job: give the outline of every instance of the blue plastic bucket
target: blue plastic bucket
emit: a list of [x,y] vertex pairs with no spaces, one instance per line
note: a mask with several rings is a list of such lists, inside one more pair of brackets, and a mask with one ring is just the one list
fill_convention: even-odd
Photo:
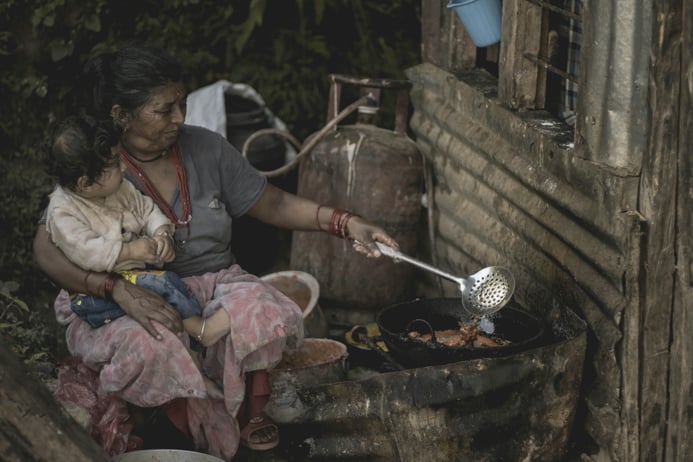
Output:
[[463,23],[468,33],[477,47],[486,47],[499,42],[501,37],[501,0],[450,0],[446,7],[455,10]]

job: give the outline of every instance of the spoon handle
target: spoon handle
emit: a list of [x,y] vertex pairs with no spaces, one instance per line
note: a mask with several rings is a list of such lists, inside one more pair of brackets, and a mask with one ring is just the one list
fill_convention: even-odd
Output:
[[455,282],[460,285],[460,289],[464,290],[466,284],[465,280],[443,271],[428,264],[408,256],[380,242],[376,242],[376,244],[381,253],[387,256],[395,259],[404,261],[434,273],[440,276]]

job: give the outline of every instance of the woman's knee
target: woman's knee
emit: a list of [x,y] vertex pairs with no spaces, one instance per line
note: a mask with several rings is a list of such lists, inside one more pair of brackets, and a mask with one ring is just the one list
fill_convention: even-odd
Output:
[[179,348],[184,349],[185,347],[178,336],[161,325],[154,323],[157,330],[161,336],[160,340],[151,336],[145,329],[138,325],[125,329],[120,344],[132,353],[136,352],[137,358],[142,361],[149,363],[165,363],[172,356],[172,352]]

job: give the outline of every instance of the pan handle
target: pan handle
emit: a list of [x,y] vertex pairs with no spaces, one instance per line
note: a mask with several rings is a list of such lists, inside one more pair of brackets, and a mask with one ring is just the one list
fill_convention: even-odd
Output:
[[435,332],[433,328],[429,322],[421,318],[417,318],[412,320],[405,326],[404,331],[399,335],[405,339],[409,339],[409,332],[413,329],[415,324],[422,324],[426,329],[427,327],[428,332],[417,329],[416,330],[420,333],[424,334],[429,333],[431,336],[430,342],[436,343],[436,339]]
[[391,355],[379,347],[373,339],[368,334],[367,328],[365,326],[355,325],[350,332],[354,341],[365,343],[369,348],[377,353],[397,370],[404,370],[405,368],[401,364],[391,357]]
[[431,272],[454,282],[458,284],[462,293],[465,289],[467,284],[467,280],[453,275],[414,258],[404,254],[380,242],[375,242],[376,245],[381,253],[396,260],[404,261],[420,268]]

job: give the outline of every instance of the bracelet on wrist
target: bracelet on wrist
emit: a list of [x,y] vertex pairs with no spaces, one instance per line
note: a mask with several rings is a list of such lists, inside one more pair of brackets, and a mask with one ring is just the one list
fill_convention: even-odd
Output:
[[331,235],[339,236],[339,221],[345,210],[338,208],[334,208],[330,220],[329,227],[329,231]]
[[319,213],[321,209],[324,206],[321,204],[317,207],[315,215],[315,222],[317,227],[319,231],[323,231],[323,229],[320,223],[319,217]]
[[348,237],[348,231],[347,226],[350,219],[354,217],[361,217],[358,215],[354,214],[350,214],[344,219],[344,223],[342,229],[341,227],[342,238],[345,239]]
[[89,277],[94,273],[91,271],[87,271],[84,277],[83,283],[84,287],[84,292],[85,294],[89,294]]
[[360,216],[347,210],[336,208],[333,211],[330,221],[330,225],[329,232],[334,235],[343,239],[347,238],[347,225],[350,219],[355,216]]
[[107,273],[106,277],[103,284],[103,298],[109,300],[113,300],[112,295],[113,295],[113,291],[115,284],[118,279],[122,279],[122,276],[118,273]]
[[201,343],[203,340],[205,330],[206,322],[206,318],[203,318],[201,327],[199,335],[198,334],[195,338]]

